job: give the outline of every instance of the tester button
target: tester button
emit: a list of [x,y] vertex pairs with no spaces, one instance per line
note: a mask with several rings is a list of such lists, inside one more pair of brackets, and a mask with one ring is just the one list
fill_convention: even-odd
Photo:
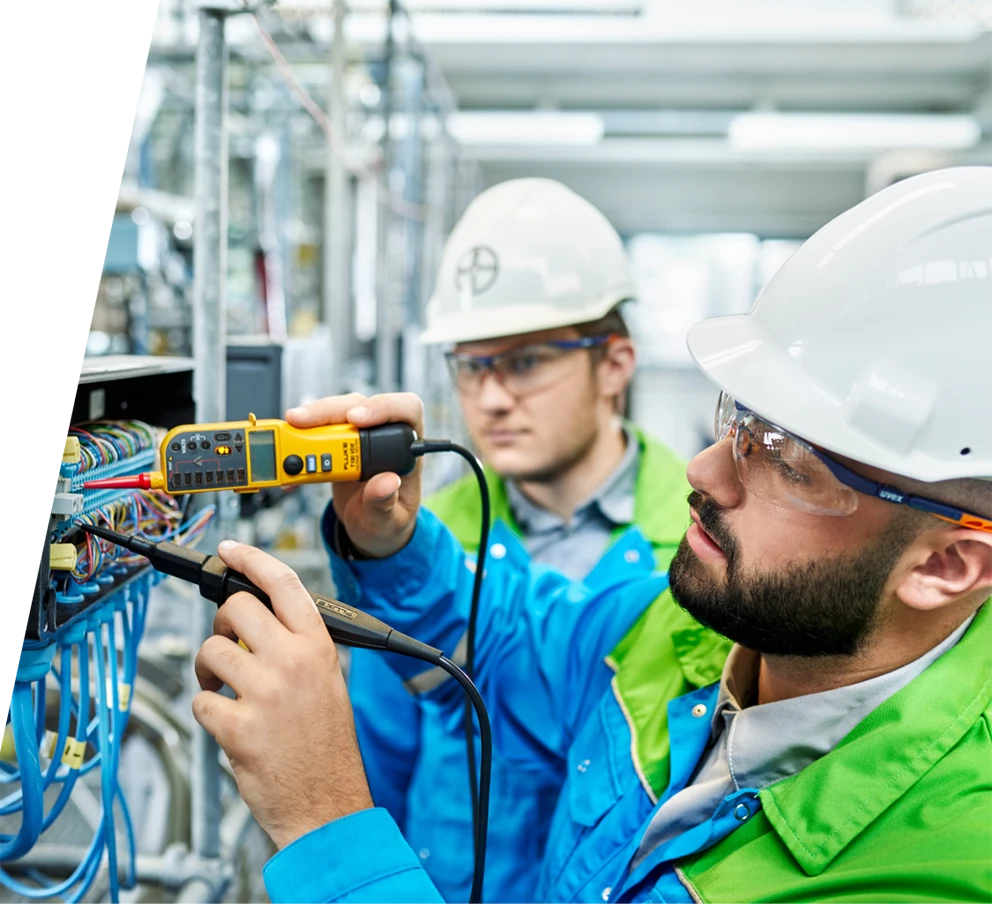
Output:
[[306,455],[306,469],[307,473],[315,473],[317,470],[317,455]]
[[321,454],[321,471],[326,472],[330,472],[332,469],[332,454]]

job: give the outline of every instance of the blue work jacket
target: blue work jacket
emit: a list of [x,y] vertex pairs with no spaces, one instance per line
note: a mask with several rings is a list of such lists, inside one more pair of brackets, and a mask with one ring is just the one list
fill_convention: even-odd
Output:
[[[353,650],[348,685],[357,732],[374,802],[390,812],[434,883],[448,901],[467,898],[472,876],[471,861],[463,855],[472,827],[463,724],[438,717],[436,709],[404,688],[386,657],[376,651]],[[666,568],[677,549],[689,521],[686,497],[690,490],[683,460],[630,422],[626,427],[638,444],[640,461],[634,489],[633,523],[643,535],[624,535],[629,526],[617,525],[602,558],[582,581],[592,589],[649,574],[653,567]],[[493,762],[491,835],[487,854],[485,899],[507,903],[531,901],[554,807],[564,778],[543,762],[535,768],[511,767],[497,754]],[[425,506],[444,523],[467,552],[476,553],[482,501],[474,478],[470,475],[446,487],[425,501]],[[484,471],[491,502],[491,521],[519,538],[524,534],[513,515],[505,482],[489,467]],[[490,564],[508,548],[495,537],[490,542]]]
[[[519,541],[504,527],[496,524],[492,540],[505,546],[506,556],[488,565],[479,619],[476,681],[490,710],[496,755],[503,775],[540,777],[540,785],[556,792],[548,803],[550,828],[541,862],[514,864],[530,878],[525,900],[688,900],[668,857],[652,858],[649,876],[636,874],[636,886],[623,887],[630,858],[658,800],[639,771],[627,718],[612,685],[614,673],[606,659],[651,605],[661,598],[679,626],[693,630],[691,620],[670,602],[666,575],[651,571],[652,548],[636,529],[629,530],[605,556],[596,587],[571,583],[557,572],[533,565]],[[308,900],[389,901],[444,900],[386,810],[379,808],[341,819],[303,837],[273,858],[265,868],[265,881],[273,902]],[[464,635],[474,564],[435,516],[423,510],[411,543],[387,563],[331,561],[339,595],[407,633],[452,653]],[[456,736],[465,701],[457,684],[439,678],[421,700]],[[687,781],[709,731],[690,715],[694,698],[672,703],[695,732],[684,731]],[[495,801],[489,829],[499,845],[511,842],[499,834],[503,825],[515,826],[514,802],[505,796]],[[404,679],[432,683],[421,662],[390,656],[389,663]],[[472,841],[461,833],[447,853],[464,858],[466,873],[471,876]],[[731,809],[714,816],[720,825],[705,834],[714,838],[736,825]],[[448,781],[468,784],[463,753]],[[445,800],[436,797],[423,815],[444,814]],[[647,563],[636,575],[630,568],[635,553]],[[715,666],[704,674],[716,681],[720,667]],[[715,695],[715,684],[695,692]],[[517,800],[526,813],[532,802]],[[651,891],[667,887],[667,896]]]
[[[472,843],[466,748],[463,723],[459,717],[450,718],[430,700],[420,701],[429,718],[411,718],[410,692],[394,678],[392,655],[359,649],[353,652],[349,688],[358,727],[358,735],[374,802],[390,812],[445,900],[467,898],[472,878],[472,859],[465,853]],[[525,764],[508,762],[494,750],[491,797],[490,832],[484,898],[505,903],[531,901],[554,808],[564,779],[560,764],[546,760]],[[627,531],[612,544],[583,582],[592,591],[649,577],[654,567],[654,550],[637,529]],[[523,567],[528,555],[518,540],[501,526],[490,543],[499,550],[512,550],[509,567]],[[492,560],[486,570],[504,567],[500,560]],[[409,776],[410,762],[418,763],[414,774]]]

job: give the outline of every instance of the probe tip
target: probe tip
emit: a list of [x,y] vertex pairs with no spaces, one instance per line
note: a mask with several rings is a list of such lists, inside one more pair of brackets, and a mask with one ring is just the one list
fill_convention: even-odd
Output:
[[118,532],[101,526],[89,524],[79,524],[78,527],[85,532],[90,533],[121,546],[127,547],[130,539],[127,535]]

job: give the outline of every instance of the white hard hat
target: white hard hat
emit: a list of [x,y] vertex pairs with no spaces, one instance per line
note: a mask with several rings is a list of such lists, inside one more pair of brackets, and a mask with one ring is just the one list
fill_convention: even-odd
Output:
[[634,297],[635,289],[630,264],[618,234],[601,212],[562,184],[548,179],[529,178],[507,181],[485,191],[471,203],[446,243],[434,293],[427,306],[427,327],[421,338],[426,343],[461,342],[513,335],[599,320],[620,302]]
[[929,482],[964,477],[992,477],[992,384],[989,362],[992,351],[992,168],[975,166],[941,170],[909,178],[884,189],[834,219],[806,241],[773,278],[747,314],[699,322],[688,333],[689,350],[703,371],[721,388],[771,422],[831,452],[900,475]]

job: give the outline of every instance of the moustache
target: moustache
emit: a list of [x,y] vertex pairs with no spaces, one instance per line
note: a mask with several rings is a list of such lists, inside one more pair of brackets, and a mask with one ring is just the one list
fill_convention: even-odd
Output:
[[703,528],[720,547],[730,564],[736,552],[737,546],[735,539],[722,520],[723,509],[711,498],[694,489],[687,498],[688,504],[696,513]]

